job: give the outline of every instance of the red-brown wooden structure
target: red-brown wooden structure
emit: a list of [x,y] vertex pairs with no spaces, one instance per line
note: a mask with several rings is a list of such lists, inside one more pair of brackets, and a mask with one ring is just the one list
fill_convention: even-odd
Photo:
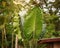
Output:
[[38,41],[38,44],[46,44],[48,45],[44,48],[60,48],[60,38],[49,38],[47,39],[42,39]]

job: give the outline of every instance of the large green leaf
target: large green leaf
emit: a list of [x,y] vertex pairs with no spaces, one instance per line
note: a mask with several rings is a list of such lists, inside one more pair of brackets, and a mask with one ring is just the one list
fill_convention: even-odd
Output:
[[24,34],[24,38],[28,39],[32,39],[30,38],[34,36],[34,38],[39,38],[40,34],[42,31],[42,22],[43,24],[42,15],[43,14],[41,8],[37,7],[35,7],[32,9],[31,10],[25,18],[24,27],[24,32],[23,32]]

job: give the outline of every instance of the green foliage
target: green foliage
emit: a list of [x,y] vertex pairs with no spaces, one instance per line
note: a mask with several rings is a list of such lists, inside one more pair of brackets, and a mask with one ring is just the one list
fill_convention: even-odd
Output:
[[[44,14],[44,22],[45,22],[47,26],[46,27],[46,32],[44,37],[47,38],[53,38],[59,36],[58,28],[59,30],[59,27],[55,24],[60,24],[58,23],[59,21],[59,16],[52,14],[54,15]],[[56,27],[57,27],[57,28],[56,29]],[[57,31],[56,32],[56,30],[57,30]]]
[[[25,17],[24,20],[23,27],[22,25],[23,31],[21,29],[21,25],[20,27],[21,21],[20,20],[20,16],[18,16],[18,12],[20,11],[19,8],[20,6],[20,10],[22,8],[19,4],[18,6],[13,3],[13,0],[0,0],[0,30],[2,27],[3,29],[5,25],[6,29],[5,27],[6,33],[6,39],[4,39],[4,45],[7,46],[11,46],[12,42],[11,39],[12,41],[12,34],[14,34],[13,37],[14,37],[13,42],[15,41],[15,36],[17,33],[18,37],[20,46],[21,45],[25,45],[22,43],[25,43],[28,48],[29,45],[34,46],[31,48],[35,48],[35,46],[37,42],[38,38],[39,40],[40,38],[41,33],[44,33],[42,31],[43,19],[45,24],[46,22],[47,27],[46,25],[46,30],[45,34],[43,38],[50,38],[58,36],[56,35],[60,36],[60,31],[58,28],[57,31],[55,27],[59,28],[56,26],[60,24],[57,24],[60,22],[59,19],[58,21],[59,17],[55,15],[55,14],[54,12],[54,16],[51,10],[48,11],[51,11],[50,14],[43,14],[43,13],[42,9],[38,7],[39,6],[37,2],[34,2],[32,1],[36,6],[32,7],[34,8],[29,8],[32,6],[29,7],[30,4],[27,5],[27,9],[28,8],[32,10],[27,10],[29,11]],[[59,8],[60,5],[57,4],[60,2],[55,3],[57,2],[53,3],[55,8]],[[26,5],[23,7],[24,9],[26,6]],[[44,44],[43,48],[45,46]],[[1,40],[0,43],[1,45]],[[40,46],[39,48],[41,48]],[[56,6],[57,5],[59,6]],[[43,37],[43,34],[42,35]]]
[[[17,14],[19,9],[18,6],[13,3],[13,0],[0,0],[0,29],[3,30],[4,30],[5,27],[5,31],[1,32],[5,34],[3,35],[0,34],[0,35],[5,37],[3,39],[1,38],[3,41],[4,42],[0,44],[3,46],[8,46],[7,48],[9,48],[10,45],[10,48],[11,48],[12,44],[11,46],[12,42],[11,40],[12,40],[12,33],[14,33],[13,20],[13,18],[15,11]],[[13,43],[15,41],[13,38]],[[18,28],[17,30],[19,30]],[[13,36],[15,38],[14,36],[15,34]],[[19,24],[19,23],[18,22],[18,24]],[[19,33],[19,35],[20,35],[20,34]],[[2,41],[1,40],[1,42],[2,42]],[[4,48],[5,48],[6,47],[4,47]]]
[[29,39],[27,40],[31,39],[31,37],[35,36],[33,37],[38,39],[40,35],[40,34],[42,31],[42,25],[43,23],[42,16],[43,18],[42,13],[43,15],[41,8],[37,7],[33,7],[35,8],[32,8],[30,12],[25,18],[24,26],[24,30],[23,34],[24,38]]

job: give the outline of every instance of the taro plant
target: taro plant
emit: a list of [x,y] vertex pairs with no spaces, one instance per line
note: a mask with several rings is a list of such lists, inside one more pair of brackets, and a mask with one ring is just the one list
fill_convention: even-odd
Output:
[[22,36],[24,40],[23,43],[24,41],[24,47],[26,48],[30,47],[31,48],[37,48],[37,42],[40,37],[40,35],[42,32],[43,19],[43,13],[41,8],[37,6],[36,6],[32,8],[24,18],[23,30],[22,35]]

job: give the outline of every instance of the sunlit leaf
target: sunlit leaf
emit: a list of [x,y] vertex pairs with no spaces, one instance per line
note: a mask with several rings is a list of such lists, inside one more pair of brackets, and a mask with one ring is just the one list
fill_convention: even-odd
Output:
[[[37,7],[33,7],[35,8],[31,9],[30,14],[29,12],[25,19],[24,26],[24,37],[28,39],[29,39],[34,36],[35,38],[39,38],[40,34],[42,31],[42,21],[43,23],[42,16],[42,12],[41,8]],[[33,36],[32,37],[32,35],[33,35]]]

